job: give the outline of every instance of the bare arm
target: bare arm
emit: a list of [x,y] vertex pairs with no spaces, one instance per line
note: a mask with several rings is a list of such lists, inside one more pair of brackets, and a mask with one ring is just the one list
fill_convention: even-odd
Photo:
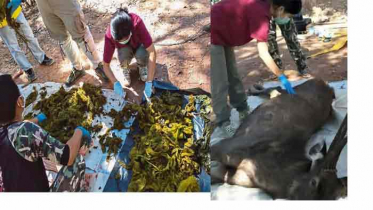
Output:
[[268,50],[268,46],[267,42],[258,42],[257,47],[258,48],[259,56],[270,70],[277,76],[279,76],[284,73],[278,68],[278,67],[276,63],[275,63]]
[[105,75],[109,78],[110,82],[113,84],[118,81],[115,76],[110,66],[110,63],[103,62],[103,67]]
[[76,129],[73,135],[68,141],[68,142],[65,144],[69,146],[70,151],[68,165],[69,166],[73,164],[78,153],[80,149],[81,142],[83,134],[82,135],[82,131]]
[[156,67],[156,53],[155,48],[153,43],[152,45],[147,48],[146,50],[147,50],[149,54],[148,69],[148,76],[147,81],[153,81],[154,79]]

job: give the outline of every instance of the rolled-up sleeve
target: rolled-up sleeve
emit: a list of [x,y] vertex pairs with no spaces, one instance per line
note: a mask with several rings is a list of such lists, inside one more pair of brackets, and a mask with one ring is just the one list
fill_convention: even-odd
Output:
[[29,161],[34,162],[39,158],[43,157],[47,158],[51,161],[59,164],[66,165],[69,159],[70,150],[68,145],[64,144],[58,140],[53,137],[49,135],[49,133],[36,124],[29,122],[24,122],[19,128],[13,140],[11,140],[16,151],[24,158]]

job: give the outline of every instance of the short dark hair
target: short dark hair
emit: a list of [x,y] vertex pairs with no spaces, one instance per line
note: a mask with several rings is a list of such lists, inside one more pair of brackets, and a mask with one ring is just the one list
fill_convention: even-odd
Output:
[[5,75],[0,75],[0,125],[2,125],[10,122],[15,118],[16,104],[19,97],[21,95],[19,90],[18,87],[9,74],[3,74]]
[[120,40],[128,36],[132,30],[133,26],[132,20],[128,12],[128,9],[126,8],[119,8],[112,19],[110,24],[111,28],[112,37],[116,40]]
[[280,6],[278,7],[283,6],[285,8],[285,12],[292,14],[296,14],[300,13],[300,12],[302,8],[302,0],[272,0],[273,4],[273,5]]

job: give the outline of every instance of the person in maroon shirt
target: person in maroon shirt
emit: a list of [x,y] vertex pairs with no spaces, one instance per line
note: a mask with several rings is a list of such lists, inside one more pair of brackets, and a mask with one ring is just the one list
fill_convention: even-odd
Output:
[[135,56],[139,70],[140,79],[145,82],[145,94],[150,97],[149,92],[151,92],[152,82],[154,78],[156,66],[156,51],[151,37],[145,25],[140,17],[133,13],[129,13],[127,8],[120,8],[113,17],[110,24],[107,29],[105,36],[105,40],[103,60],[104,71],[108,78],[114,85],[114,91],[118,94],[122,96],[124,95],[123,88],[120,83],[115,77],[110,67],[110,63],[116,48],[118,51],[118,58],[124,74],[124,86],[130,86],[131,82],[129,65],[133,57]]
[[238,73],[234,51],[234,47],[243,45],[255,39],[258,43],[257,45],[259,56],[270,70],[277,76],[289,94],[295,94],[294,90],[284,74],[278,67],[269,53],[267,43],[268,39],[270,19],[273,17],[276,22],[280,24],[287,23],[293,15],[299,13],[302,7],[302,0],[224,0],[211,6],[211,47],[210,51],[211,55],[211,89],[214,114],[216,114],[216,122],[227,138],[234,135],[235,130],[230,123],[230,108],[227,102],[227,97],[229,94],[230,103],[239,113],[240,123],[247,117],[248,113],[247,99],[243,85]]

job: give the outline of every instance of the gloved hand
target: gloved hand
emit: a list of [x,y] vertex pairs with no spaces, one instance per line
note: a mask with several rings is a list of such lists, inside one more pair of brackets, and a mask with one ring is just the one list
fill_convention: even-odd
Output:
[[22,0],[12,0],[8,3],[7,8],[9,8],[7,9],[12,8],[12,10],[18,9],[16,8],[21,4]]
[[82,141],[81,146],[86,145],[86,146],[90,146],[91,142],[91,136],[89,132],[90,131],[88,131],[84,128],[82,126],[78,126],[75,130],[79,130],[78,129],[82,131],[83,136],[81,137],[86,141]]
[[46,116],[44,113],[41,113],[36,116],[36,117],[38,121],[38,123],[41,123],[48,118]]
[[114,83],[114,92],[118,95],[122,97],[124,97],[124,92],[123,88],[120,83],[119,81],[118,81]]
[[295,94],[295,92],[290,83],[287,79],[285,75],[283,74],[278,77],[280,82],[282,83],[286,90],[289,94]]
[[153,82],[151,81],[147,81],[145,84],[144,92],[144,96],[146,100],[150,103],[151,102],[150,99],[151,95],[152,97],[153,89]]

